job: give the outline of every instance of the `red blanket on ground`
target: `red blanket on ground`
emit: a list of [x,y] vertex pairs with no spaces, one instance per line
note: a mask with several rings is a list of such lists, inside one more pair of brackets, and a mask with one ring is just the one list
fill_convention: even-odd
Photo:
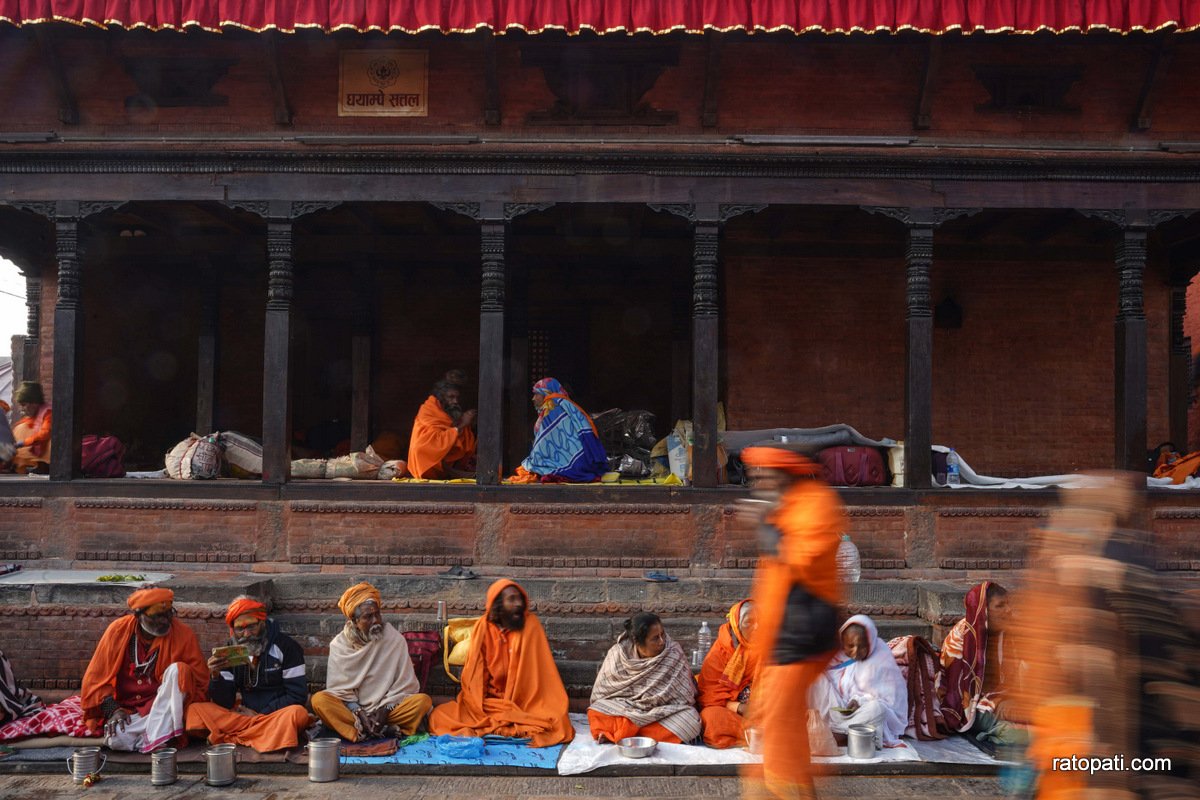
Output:
[[10,722],[0,727],[0,741],[12,741],[37,736],[50,736],[63,735],[75,737],[90,737],[99,738],[100,734],[90,732],[85,724],[79,695],[74,695],[57,704],[47,706],[36,713]]

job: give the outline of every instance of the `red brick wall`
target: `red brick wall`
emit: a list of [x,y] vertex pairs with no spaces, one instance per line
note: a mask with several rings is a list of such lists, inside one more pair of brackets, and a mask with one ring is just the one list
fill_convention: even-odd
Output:
[[469,504],[395,503],[333,503],[300,502],[289,504],[285,520],[288,532],[287,558],[294,564],[348,564],[422,566],[438,566],[473,563],[476,524],[473,506]]
[[[1200,52],[1190,47],[1176,47],[1155,91],[1151,132],[1129,133],[1151,50],[1137,37],[1089,36],[942,38],[941,65],[932,82],[932,129],[925,135],[970,140],[985,138],[1144,143],[1190,135],[1200,120],[1200,91],[1194,78],[1200,67]],[[275,132],[274,104],[260,40],[243,35],[163,34],[145,38],[66,29],[58,32],[58,50],[81,112],[77,133]],[[917,37],[840,37],[761,34],[725,42],[716,89],[721,133],[797,133],[891,134],[910,131],[924,64],[925,39]],[[300,33],[279,38],[280,65],[297,132],[463,133],[482,129],[485,94],[483,42],[477,37],[429,35],[372,39]],[[425,118],[338,118],[336,104],[340,48],[416,48],[429,52],[429,116]],[[209,54],[238,60],[213,89],[231,99],[217,114],[208,108],[125,109],[125,99],[138,90],[118,62],[122,57],[168,53]],[[977,65],[1031,64],[1079,66],[1082,76],[1065,97],[1073,112],[1000,113],[985,108],[990,98],[972,69]],[[6,30],[0,68],[8,78],[0,95],[10,129],[40,131],[58,128],[56,93],[30,33]],[[700,36],[679,40],[679,66],[667,68],[644,99],[648,106],[680,112],[676,126],[604,126],[604,131],[684,133],[699,132],[707,45]],[[540,69],[520,65],[521,37],[496,38],[502,131],[528,130],[526,115],[554,103]],[[545,133],[580,130],[576,127],[538,126]]]
[[[1190,337],[1192,349],[1192,357],[1194,366],[1200,359],[1200,281],[1194,281],[1189,286],[1187,292],[1187,313],[1185,319],[1185,336]],[[1200,449],[1200,393],[1197,393],[1189,409],[1188,418],[1188,432],[1189,440],[1186,448],[1189,452]]]
[[[504,547],[508,555],[508,564],[515,566],[578,567],[683,567],[689,565],[694,543],[694,508],[662,504],[628,505],[595,504],[563,505],[515,504],[509,508],[503,524]],[[565,547],[564,536],[569,534],[571,546]]]

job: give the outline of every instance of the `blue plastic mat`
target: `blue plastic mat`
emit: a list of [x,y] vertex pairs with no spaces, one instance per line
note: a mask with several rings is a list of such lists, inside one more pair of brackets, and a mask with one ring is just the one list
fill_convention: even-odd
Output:
[[361,764],[378,765],[382,764],[427,765],[454,764],[465,765],[525,767],[555,770],[564,746],[558,745],[541,748],[533,748],[523,744],[500,744],[486,743],[482,758],[466,759],[449,757],[436,743],[436,738],[431,738],[399,749],[395,754],[388,756],[342,756],[342,764]]

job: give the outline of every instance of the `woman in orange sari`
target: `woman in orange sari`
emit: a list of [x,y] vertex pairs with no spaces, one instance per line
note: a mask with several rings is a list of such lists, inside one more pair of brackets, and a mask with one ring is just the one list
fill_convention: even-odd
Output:
[[757,623],[752,600],[746,599],[733,605],[727,615],[727,622],[720,628],[715,644],[705,659],[697,679],[703,726],[703,739],[708,746],[720,749],[742,746],[746,742],[745,723],[753,680],[758,668],[758,657],[749,643]]
[[836,553],[844,525],[842,506],[836,492],[818,478],[820,467],[800,453],[776,447],[750,447],[741,452],[754,483],[760,550],[759,566],[754,581],[753,600],[759,621],[751,644],[761,664],[750,709],[751,725],[760,729],[763,740],[763,761],[761,781],[751,777],[746,786],[748,797],[805,798],[814,796],[807,729],[807,699],[810,687],[837,648],[837,610],[842,594],[836,566]]
[[12,430],[16,451],[12,459],[12,465],[15,472],[22,474],[48,468],[50,459],[51,407],[46,403],[41,383],[27,381],[20,384],[13,397],[21,415],[18,422],[13,425]]

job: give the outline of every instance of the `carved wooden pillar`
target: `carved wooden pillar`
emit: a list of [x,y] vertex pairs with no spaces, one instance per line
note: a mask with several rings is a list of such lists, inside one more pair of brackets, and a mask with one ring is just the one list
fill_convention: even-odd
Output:
[[979,209],[951,208],[913,208],[863,207],[867,212],[884,214],[904,223],[907,229],[906,266],[906,308],[905,313],[906,335],[904,473],[904,487],[922,489],[932,487],[932,399],[933,387],[932,370],[933,350],[932,279],[934,230],[944,222],[957,217],[977,213]]
[[219,281],[215,265],[206,259],[199,264],[200,298],[200,314],[197,344],[197,367],[196,432],[203,435],[215,430],[215,383],[217,371],[219,300]]
[[718,218],[697,218],[694,228],[692,314],[692,354],[693,444],[691,464],[693,485],[699,487],[716,487],[718,478],[717,447],[719,433],[717,429],[719,316],[718,309],[718,259],[719,229]]
[[484,485],[498,485],[502,478],[504,353],[506,221],[499,207],[494,208],[489,205],[483,209],[481,221],[481,255],[482,271],[480,316],[478,441],[477,446],[477,483]]
[[[1115,260],[1119,281],[1114,336],[1114,407],[1115,413],[1114,436],[1114,468],[1145,472],[1147,441],[1147,327],[1144,308],[1144,276],[1147,260],[1147,240],[1149,231],[1163,222],[1193,213],[1187,210],[1153,210],[1130,208],[1115,210],[1081,209],[1083,214],[1112,222],[1122,230],[1116,248]],[[1186,442],[1175,441],[1178,446],[1185,446]],[[1172,331],[1172,348],[1176,345]]]
[[906,256],[906,333],[904,486],[912,488],[929,488],[932,484],[932,369],[933,331],[931,280],[933,256],[933,225],[909,223]]
[[1143,282],[1146,263],[1147,228],[1139,226],[1126,226],[1118,243],[1115,262],[1119,274],[1118,311],[1115,323],[1115,445],[1114,466],[1119,469],[1144,471],[1147,443],[1147,345]]
[[23,363],[22,380],[40,381],[40,342],[42,283],[39,266],[30,267],[30,272],[25,276],[26,284],[27,328],[23,351]]
[[293,222],[290,216],[277,215],[272,202],[272,213],[267,220],[268,289],[264,337],[263,404],[263,482],[279,484],[286,482],[290,466],[290,427],[291,397],[290,373],[291,315],[293,288]]
[[354,270],[354,317],[351,346],[352,394],[351,419],[351,451],[364,452],[369,443],[369,425],[372,349],[372,334],[374,326],[374,307],[370,264],[356,264]]
[[503,472],[502,458],[504,438],[503,413],[506,292],[506,242],[508,223],[522,214],[549,208],[554,203],[511,203],[491,202],[482,204],[471,202],[454,203],[432,202],[432,206],[471,217],[481,224],[481,291],[476,473],[477,483],[484,485],[500,484]]
[[81,405],[78,398],[80,377],[80,351],[82,343],[81,282],[80,255],[78,241],[80,211],[78,201],[59,201],[55,210],[55,246],[58,274],[58,294],[54,315],[53,379],[52,400],[54,417],[51,435],[51,455],[50,476],[52,481],[68,481],[80,474],[80,433],[79,429]]
[[668,212],[686,218],[693,226],[692,294],[692,395],[691,412],[693,437],[691,465],[692,485],[699,487],[714,487],[718,484],[719,470],[717,455],[719,439],[717,408],[719,400],[719,242],[721,225],[740,214],[757,212],[767,207],[763,204],[706,204],[648,204],[652,210]]
[[291,399],[290,370],[291,342],[291,318],[294,271],[294,222],[302,216],[339,205],[337,201],[307,201],[230,199],[224,202],[228,205],[254,214],[266,220],[266,250],[268,273],[267,301],[265,311],[263,387],[263,465],[262,482],[281,484],[287,481],[290,467]]
[[1171,336],[1169,370],[1169,437],[1180,452],[1188,451],[1188,412],[1191,401],[1191,376],[1192,372],[1191,339],[1185,335],[1184,322],[1187,306],[1187,290],[1191,279],[1184,277],[1176,277],[1171,280],[1170,301],[1170,332]]

